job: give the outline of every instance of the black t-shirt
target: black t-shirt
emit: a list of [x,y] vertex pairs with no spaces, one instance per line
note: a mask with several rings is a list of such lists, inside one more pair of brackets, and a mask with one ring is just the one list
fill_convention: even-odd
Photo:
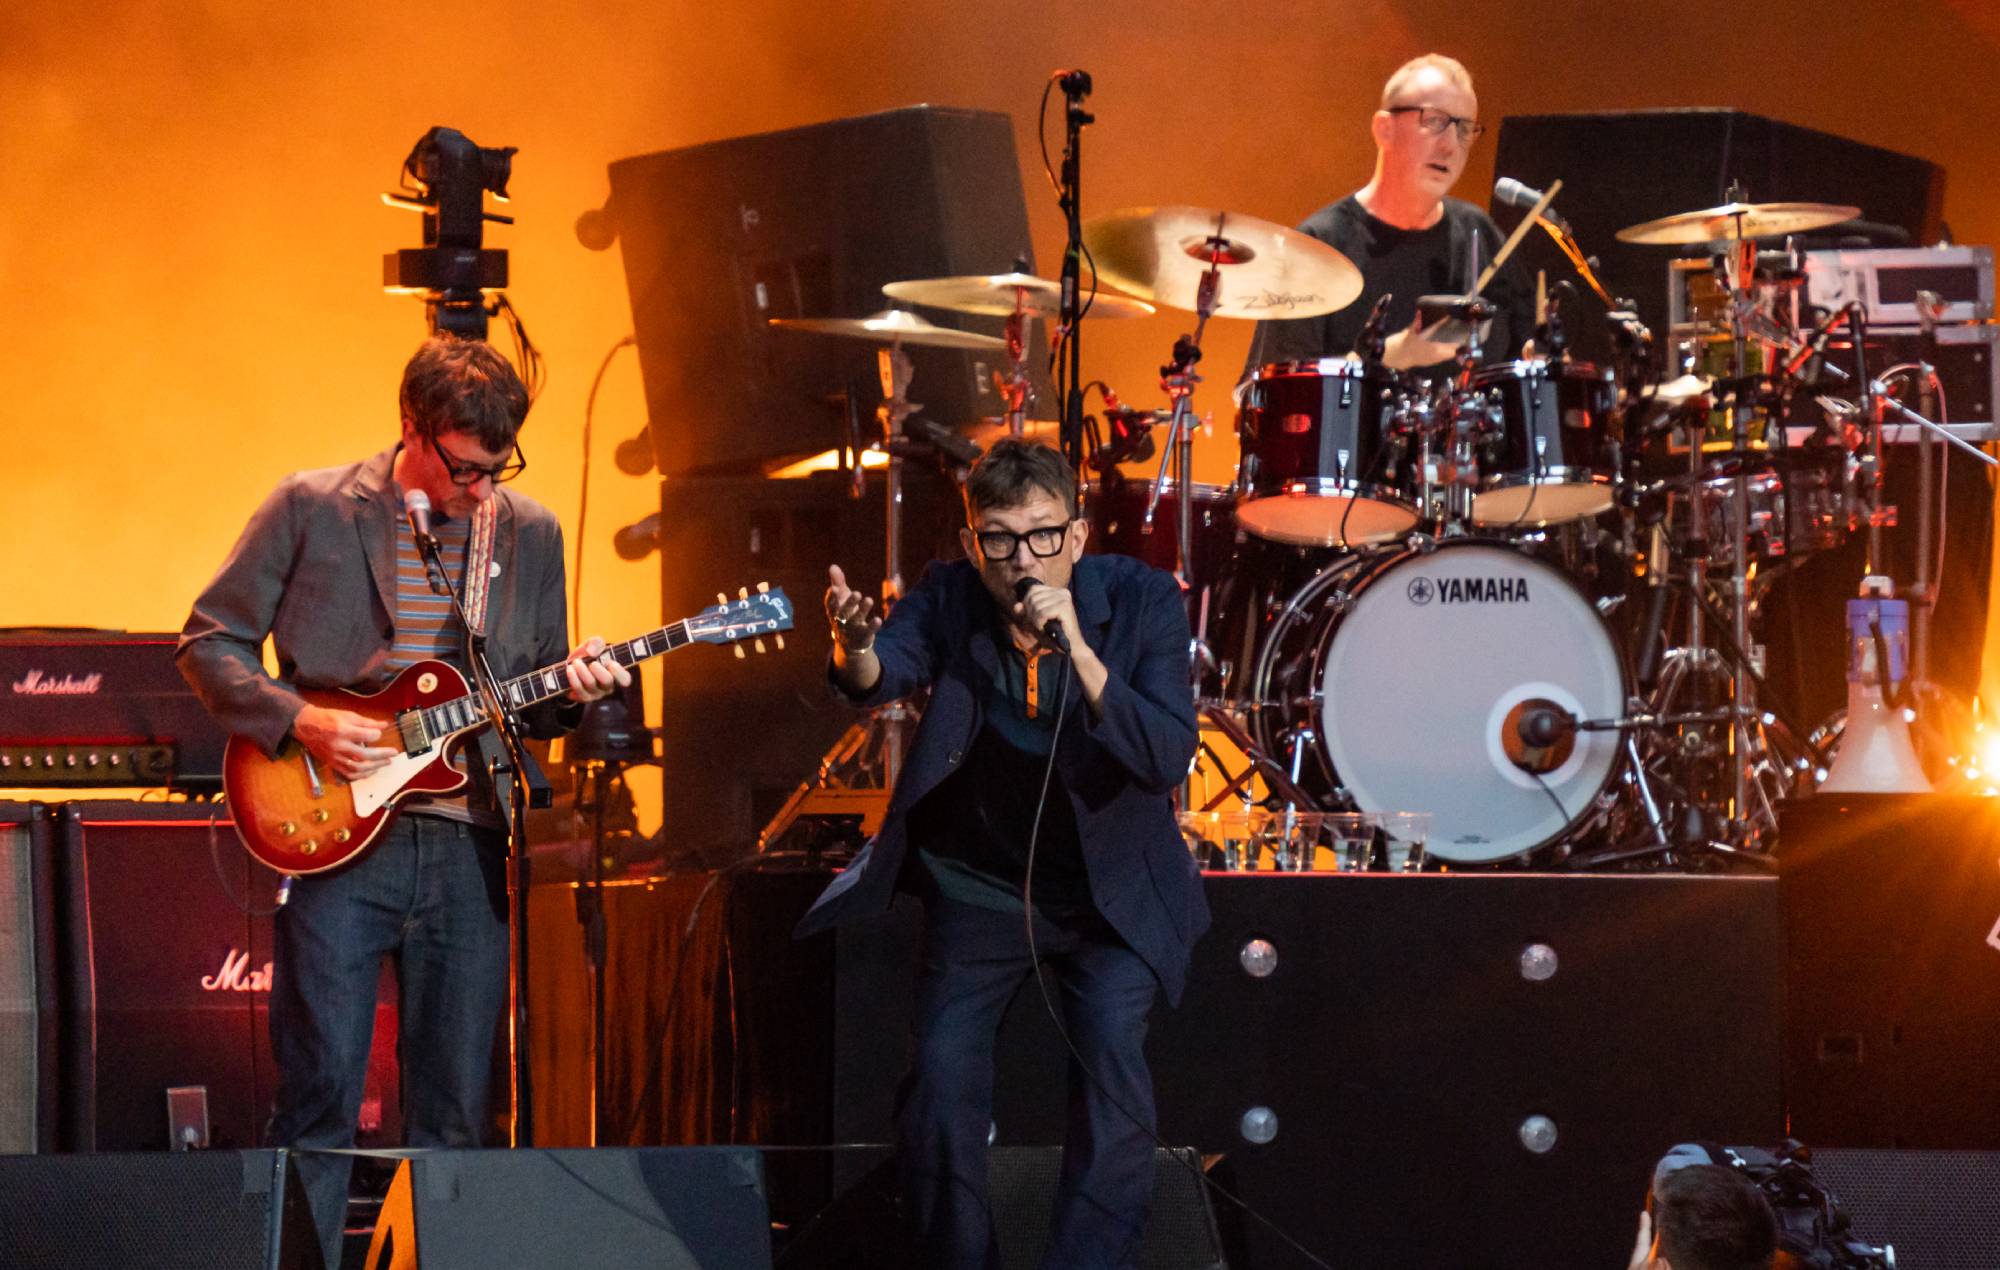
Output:
[[[1468,272],[1470,242],[1477,237],[1480,270],[1495,257],[1504,239],[1490,218],[1473,204],[1446,197],[1441,218],[1430,228],[1406,231],[1376,219],[1352,194],[1314,213],[1297,228],[1342,252],[1362,273],[1364,286],[1359,298],[1343,309],[1318,317],[1260,322],[1243,375],[1247,380],[1263,365],[1346,355],[1352,348],[1373,304],[1384,292],[1391,295],[1383,329],[1385,336],[1407,328],[1414,319],[1419,296],[1468,293],[1478,274]],[[1483,295],[1499,309],[1482,352],[1487,363],[1513,359],[1533,330],[1532,294],[1519,265],[1510,259],[1490,281]]]
[[960,766],[910,810],[909,835],[938,890],[949,898],[989,909],[1020,912],[1038,803],[1043,807],[1036,841],[1032,895],[1035,910],[1049,918],[1058,919],[1094,913],[1075,814],[1060,772],[1051,775],[1045,805],[1041,797],[1060,704],[1066,716],[1083,707],[1082,693],[1066,658],[1047,650],[1025,655],[1002,626],[996,637],[1000,646],[998,674],[985,695],[982,725]]

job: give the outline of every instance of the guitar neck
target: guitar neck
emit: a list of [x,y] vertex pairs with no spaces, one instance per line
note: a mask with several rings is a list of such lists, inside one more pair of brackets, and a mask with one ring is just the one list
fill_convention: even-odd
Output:
[[[489,720],[480,693],[474,692],[420,710],[424,736],[434,741],[479,727]],[[562,662],[498,683],[502,704],[516,713],[569,691],[569,684]],[[690,621],[683,619],[628,641],[608,644],[605,652],[627,668],[694,641]]]

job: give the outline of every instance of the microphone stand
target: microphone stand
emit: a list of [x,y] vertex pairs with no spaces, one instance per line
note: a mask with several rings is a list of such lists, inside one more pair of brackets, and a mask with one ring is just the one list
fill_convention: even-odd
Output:
[[460,588],[445,568],[436,538],[427,533],[415,533],[416,544],[428,567],[438,570],[462,629],[467,632],[467,661],[488,717],[500,739],[504,754],[487,758],[488,778],[497,794],[503,784],[507,792],[509,925],[511,952],[509,974],[510,1146],[533,1146],[531,1079],[528,1057],[528,939],[527,908],[529,873],[526,815],[530,806],[547,807],[553,799],[551,789],[539,766],[526,749],[516,720],[506,705],[486,655],[486,636],[468,620]]
[[1062,402],[1058,444],[1072,469],[1082,471],[1084,400],[1081,372],[1080,341],[1083,301],[1080,284],[1080,269],[1084,250],[1081,211],[1080,157],[1082,128],[1095,120],[1082,106],[1093,87],[1089,73],[1073,69],[1060,75],[1060,85],[1066,100],[1066,140],[1062,163],[1059,204],[1065,216],[1067,238],[1060,279],[1061,292],[1059,314],[1062,335],[1055,387]]

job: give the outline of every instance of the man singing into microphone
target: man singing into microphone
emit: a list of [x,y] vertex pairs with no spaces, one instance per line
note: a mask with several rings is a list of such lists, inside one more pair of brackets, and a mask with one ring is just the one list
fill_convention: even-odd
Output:
[[[433,593],[407,509],[428,503],[431,532],[476,624],[483,608],[488,662],[502,680],[563,661],[567,635],[562,536],[555,518],[535,501],[500,487],[526,466],[516,439],[530,401],[512,366],[486,343],[439,336],[422,345],[403,371],[400,443],[362,462],[288,476],[260,507],[189,615],[177,651],[178,666],[221,725],[273,754],[289,739],[308,750],[328,780],[350,781],[378,770],[396,754],[365,715],[304,703],[297,688],[377,689],[420,659],[441,659],[465,673],[465,634],[447,598]],[[381,960],[392,957],[398,977],[405,1143],[417,1147],[485,1146],[494,1045],[505,1002],[509,942],[504,871],[505,828],[476,760],[473,796],[410,799],[366,855],[334,871],[298,878],[275,920],[270,1032],[280,1080],[266,1140],[275,1147],[352,1148],[366,1076]],[[524,712],[530,733],[549,737],[578,723],[584,704],[631,680],[594,637],[567,654],[568,695]],[[351,1157],[308,1153],[298,1159],[328,1267],[339,1266]],[[263,644],[273,641],[279,677],[264,672]]]
[[1152,1187],[1154,1102],[1142,1041],[1156,989],[1178,1001],[1192,944],[1209,920],[1197,873],[1176,826],[1169,794],[1186,774],[1197,740],[1188,673],[1189,624],[1173,577],[1124,556],[1083,554],[1088,525],[1076,517],[1073,473],[1051,448],[1002,439],[974,466],[966,486],[965,560],[934,566],[883,623],[834,565],[825,603],[834,634],[830,679],[858,705],[879,705],[929,686],[932,694],[879,835],[813,906],[799,933],[885,910],[897,889],[916,891],[924,905],[910,1067],[899,1096],[897,1146],[907,1220],[921,1266],[983,1270],[1000,1265],[986,1176],[995,1036],[1006,1007],[1040,962],[1072,1044],[1065,1149],[1046,1266],[1074,1270],[1135,1265]]
[[[1321,317],[1260,322],[1244,373],[1246,380],[1265,364],[1344,356],[1356,348],[1376,300],[1389,296],[1378,330],[1385,334],[1382,362],[1393,369],[1437,368],[1458,356],[1458,345],[1428,338],[1416,322],[1419,296],[1470,294],[1478,276],[1468,272],[1469,246],[1476,239],[1480,269],[1493,260],[1504,240],[1489,217],[1473,205],[1447,196],[1465,169],[1472,146],[1484,132],[1470,75],[1458,60],[1432,53],[1406,62],[1389,77],[1369,126],[1378,153],[1373,174],[1363,189],[1315,212],[1297,228],[1341,251],[1362,273],[1365,287],[1356,303]],[[1481,295],[1499,310],[1481,344],[1488,362],[1514,358],[1531,332],[1534,306],[1518,265],[1503,265]]]

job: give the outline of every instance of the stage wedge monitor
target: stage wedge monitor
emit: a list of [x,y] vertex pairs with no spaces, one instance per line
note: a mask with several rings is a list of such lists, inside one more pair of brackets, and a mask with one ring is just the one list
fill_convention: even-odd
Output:
[[[823,452],[840,444],[848,426],[839,395],[852,392],[867,439],[875,436],[874,408],[883,399],[874,344],[864,340],[771,328],[772,317],[863,317],[891,306],[881,286],[897,280],[1033,269],[1034,263],[1012,121],[1001,113],[919,106],[621,159],[611,164],[608,215],[623,256],[655,459],[663,476],[746,472],[780,456]],[[930,419],[954,427],[1003,411],[991,377],[1004,367],[1004,353],[910,347],[914,368],[910,394]],[[1055,417],[1043,339],[1036,323],[1027,358],[1044,418]],[[922,315],[934,323],[1000,337],[1003,319],[929,311]]]

